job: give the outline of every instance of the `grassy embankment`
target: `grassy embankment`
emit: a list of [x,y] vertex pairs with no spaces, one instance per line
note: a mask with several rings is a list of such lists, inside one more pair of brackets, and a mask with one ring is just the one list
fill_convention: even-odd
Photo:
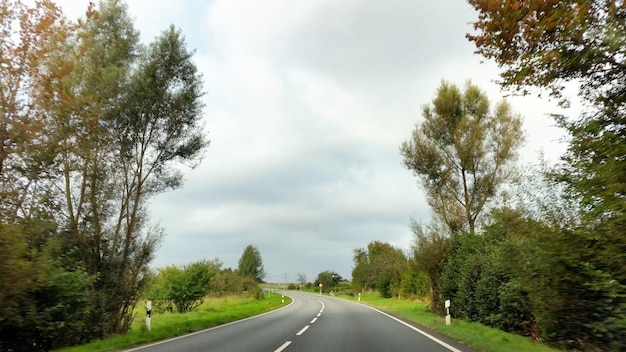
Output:
[[93,352],[116,351],[170,338],[220,325],[270,311],[288,304],[291,300],[285,296],[285,304],[282,303],[281,294],[272,294],[261,300],[243,297],[233,297],[205,299],[204,303],[193,312],[182,314],[152,314],[150,331],[147,330],[145,323],[145,314],[138,314],[128,334],[116,335],[109,338],[74,347],[57,350],[61,352]]
[[[389,313],[393,315],[416,323],[462,343],[479,351],[492,352],[555,352],[560,351],[547,346],[535,343],[524,337],[484,326],[477,323],[471,323],[463,320],[453,319],[451,325],[447,326],[444,319],[430,312],[425,303],[394,299],[383,299],[376,293],[361,295],[361,302]],[[340,297],[356,301],[356,296],[341,295]]]

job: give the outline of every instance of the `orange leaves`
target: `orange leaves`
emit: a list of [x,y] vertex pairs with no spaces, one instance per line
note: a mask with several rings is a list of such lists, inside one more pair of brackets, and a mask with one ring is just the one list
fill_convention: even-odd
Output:
[[[581,80],[581,95],[591,102],[600,106],[612,106],[622,98],[610,92],[620,92],[622,88],[613,88],[616,84],[623,88],[624,69],[626,62],[622,49],[626,42],[624,1],[598,0],[468,0],[478,12],[478,19],[473,25],[477,33],[468,34],[467,38],[476,45],[476,52],[487,58],[493,58],[503,68],[501,85],[519,92],[530,86],[547,88],[552,96],[560,98],[563,82],[571,80]],[[559,103],[568,103],[562,99]]]
[[57,97],[63,93],[62,87],[50,83],[70,73],[71,65],[64,58],[65,48],[75,28],[65,20],[59,8],[51,0],[39,0],[30,5],[27,1],[17,0],[0,0],[0,172],[2,189],[12,191],[0,194],[0,199],[6,204],[18,204],[23,213],[27,213],[25,199],[36,199],[32,185],[40,181],[44,173],[42,165],[50,163],[53,156],[49,151],[54,149],[54,142],[50,136],[48,122],[51,109],[52,97]]

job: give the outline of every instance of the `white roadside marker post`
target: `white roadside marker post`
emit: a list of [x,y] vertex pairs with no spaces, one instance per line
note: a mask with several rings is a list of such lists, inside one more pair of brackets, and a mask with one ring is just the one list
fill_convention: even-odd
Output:
[[361,302],[361,292],[359,292],[358,295],[358,302]]
[[450,300],[446,300],[445,303],[446,315],[445,319],[446,323],[446,325],[451,325],[451,321],[450,308],[451,304]]
[[146,325],[149,332],[151,329],[151,307],[152,303],[151,301],[147,301],[146,304]]

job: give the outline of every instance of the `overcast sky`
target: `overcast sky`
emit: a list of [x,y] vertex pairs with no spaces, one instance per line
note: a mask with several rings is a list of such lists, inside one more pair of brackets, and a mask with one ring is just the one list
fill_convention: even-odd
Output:
[[[205,80],[204,119],[211,144],[202,163],[195,170],[187,170],[184,187],[158,196],[151,201],[151,219],[164,227],[167,233],[153,263],[154,267],[218,258],[234,269],[246,245],[255,244],[262,254],[268,282],[294,281],[300,271],[312,282],[323,269],[335,271],[345,278],[351,278],[353,249],[378,239],[408,251],[414,238],[408,226],[411,218],[428,223],[430,212],[413,174],[402,166],[399,145],[408,138],[421,116],[421,106],[431,101],[442,79],[462,85],[469,79],[485,90],[494,103],[504,95],[493,82],[499,76],[497,66],[473,54],[474,47],[464,38],[477,14],[461,0],[416,1],[412,0],[375,1],[359,0],[180,0],[128,0],[129,11],[146,44],[171,24],[181,29],[190,49],[196,50],[195,61]],[[557,142],[561,133],[546,114],[559,111],[554,103],[533,97],[509,98],[514,110],[524,116],[527,141],[519,163],[533,163],[543,151],[549,160],[556,160],[565,148]],[[70,18],[83,14],[88,1],[58,0]]]

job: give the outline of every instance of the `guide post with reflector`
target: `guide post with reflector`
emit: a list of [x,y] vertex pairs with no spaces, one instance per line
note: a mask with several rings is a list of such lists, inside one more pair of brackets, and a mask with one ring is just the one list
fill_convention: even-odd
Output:
[[146,304],[146,325],[149,332],[151,329],[151,307],[152,303],[151,301],[147,301]]

